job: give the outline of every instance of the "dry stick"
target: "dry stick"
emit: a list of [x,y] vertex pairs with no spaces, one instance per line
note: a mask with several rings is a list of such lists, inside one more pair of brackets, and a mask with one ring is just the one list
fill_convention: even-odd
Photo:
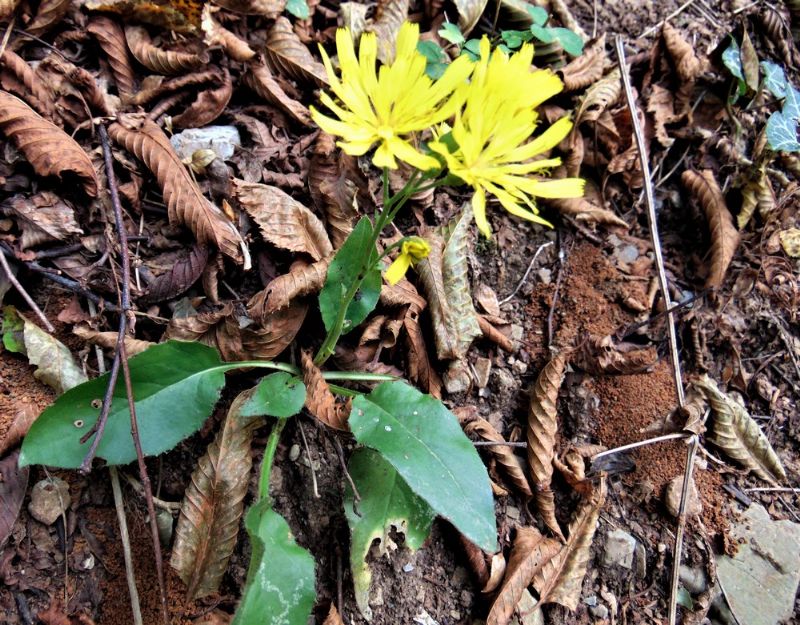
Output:
[[23,298],[32,310],[41,321],[50,333],[54,333],[55,329],[46,317],[43,312],[19,282],[12,272],[4,254],[0,253],[0,263],[9,281]]
[[760,487],[758,488],[747,488],[742,490],[747,493],[792,493],[796,494],[800,493],[800,488],[778,487]]
[[[120,324],[115,362],[121,363],[130,415],[131,433],[136,453],[141,482],[144,489],[150,523],[156,567],[159,585],[162,616],[164,625],[169,625],[166,588],[158,529],[151,486],[142,450],[129,367],[124,339],[127,327],[127,317],[130,307],[130,261],[127,237],[117,185],[109,140],[105,125],[101,124],[98,127],[102,145],[107,179],[120,248],[121,265]],[[99,432],[95,439],[96,442],[100,437]]]
[[311,472],[314,497],[317,499],[321,498],[318,488],[316,473],[313,464],[309,446],[306,437],[302,423],[298,420],[298,425],[301,435],[309,465],[308,465]]
[[[654,196],[645,142],[633,94],[625,58],[623,38],[617,35],[615,43],[620,71],[627,103],[630,113],[644,180],[646,205],[650,231],[662,297],[667,311],[672,307],[661,247],[656,214]],[[682,545],[686,522],[687,495],[692,476],[693,464],[699,441],[697,434],[691,434],[680,502],[671,579],[668,618],[669,625],[675,625],[677,613],[677,601]],[[670,347],[670,354],[675,388],[679,407],[683,407],[685,403],[675,325],[674,312],[667,312],[667,324]]]

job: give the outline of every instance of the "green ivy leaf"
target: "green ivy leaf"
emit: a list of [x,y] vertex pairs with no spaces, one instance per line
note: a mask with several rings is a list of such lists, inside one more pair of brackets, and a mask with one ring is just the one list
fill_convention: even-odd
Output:
[[796,152],[800,151],[800,144],[797,139],[797,120],[781,112],[774,112],[769,118],[766,125],[766,138],[771,149],[775,151]]
[[542,43],[547,44],[551,43],[556,40],[556,38],[551,29],[537,24],[533,24],[530,28],[532,34],[535,39]]
[[547,11],[543,8],[538,6],[528,5],[526,8],[532,19],[534,24],[540,26],[544,26],[549,18]]
[[231,625],[262,625],[269,623],[284,625],[307,625],[316,598],[315,585],[315,563],[310,553],[296,544],[286,521],[277,513],[271,509],[269,500],[263,499],[251,507],[246,516],[245,525],[252,544],[252,553],[244,593]]
[[392,466],[377,452],[368,448],[360,448],[353,454],[348,464],[348,470],[362,498],[356,504],[352,488],[347,483],[344,500],[345,512],[351,532],[350,558],[357,605],[367,620],[371,620],[372,614],[369,605],[369,593],[371,574],[366,558],[375,539],[379,539],[379,549],[382,556],[386,551],[387,539],[392,527],[405,534],[405,545],[413,551],[417,550],[428,536],[435,514],[423,500],[416,496]]
[[762,61],[761,66],[764,73],[764,86],[775,98],[783,99],[786,95],[788,84],[783,67],[775,63],[768,61]]
[[438,32],[439,36],[445,40],[458,46],[460,46],[464,44],[466,40],[463,34],[460,30],[457,25],[451,22],[445,22],[442,27]]
[[[364,258],[376,252],[374,244],[370,247],[372,228],[372,224],[367,217],[363,216],[336,254],[329,267],[325,284],[319,296],[319,305],[326,330],[330,330],[335,323],[342,297],[356,280]],[[346,334],[360,324],[375,307],[378,301],[382,282],[380,270],[375,266],[368,270],[359,290],[347,309],[342,333]]]
[[249,400],[243,405],[239,414],[243,417],[251,417],[268,416],[280,418],[287,418],[299,413],[302,409],[306,399],[306,387],[300,379],[284,372],[277,372],[264,377],[258,384]]
[[426,69],[426,73],[431,79],[435,80],[441,77],[444,73],[447,67],[448,57],[442,48],[434,41],[420,41],[417,45],[417,50],[427,59]]
[[480,40],[476,39],[469,39],[463,46],[461,52],[462,54],[466,54],[472,61],[477,62],[480,58]]
[[800,118],[800,93],[791,83],[787,83],[787,87],[785,99],[782,112],[785,117],[796,121]]
[[744,77],[741,59],[741,55],[739,46],[735,39],[731,38],[731,42],[728,48],[723,52],[722,57],[723,64],[725,65],[733,76],[743,82],[744,82]]
[[[199,429],[216,404],[225,381],[224,372],[236,367],[238,363],[223,363],[215,349],[198,343],[170,341],[152,347],[130,359],[129,363],[141,442],[144,455],[156,455],[168,450]],[[78,468],[90,446],[91,438],[83,445],[79,440],[96,422],[107,385],[108,373],[73,388],[62,395],[37,418],[24,440],[19,462],[21,466],[37,464],[66,468]],[[115,388],[105,433],[96,454],[112,465],[127,464],[137,459],[132,440],[125,386],[121,374]]]
[[551,33],[558,41],[564,50],[570,55],[575,57],[579,56],[583,53],[584,43],[580,36],[576,33],[566,28],[554,27],[555,28],[548,28]]
[[309,7],[306,0],[287,0],[286,5],[286,9],[290,14],[299,19],[308,19],[310,15]]
[[409,487],[437,513],[449,521],[470,540],[488,553],[496,550],[496,529],[492,491],[486,470],[472,443],[463,432],[456,418],[441,401],[422,393],[405,383],[400,381],[382,383],[369,394],[355,399],[349,420],[352,431],[357,441],[378,451],[397,471]]

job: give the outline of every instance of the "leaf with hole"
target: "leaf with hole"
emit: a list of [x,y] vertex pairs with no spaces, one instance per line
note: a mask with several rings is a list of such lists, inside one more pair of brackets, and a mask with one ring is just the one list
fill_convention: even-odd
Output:
[[403,382],[387,382],[380,385],[368,395],[355,398],[350,416],[350,427],[357,441],[378,451],[397,471],[409,487],[437,513],[449,521],[470,540],[486,551],[493,553],[497,545],[493,497],[487,472],[473,445],[463,432],[456,418],[441,401],[422,393]]

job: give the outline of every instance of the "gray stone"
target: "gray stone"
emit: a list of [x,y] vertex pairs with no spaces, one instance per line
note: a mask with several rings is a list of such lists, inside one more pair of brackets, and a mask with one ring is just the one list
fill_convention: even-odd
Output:
[[702,568],[694,568],[683,564],[680,566],[679,577],[681,582],[686,589],[693,595],[699,595],[707,589],[708,585],[707,575]]
[[603,556],[603,565],[607,567],[615,565],[630,569],[633,563],[633,559],[637,541],[633,536],[621,529],[615,529],[607,534],[606,539],[605,550]]
[[46,525],[51,525],[64,513],[70,504],[71,500],[69,492],[69,485],[62,479],[56,477],[49,479],[44,479],[35,484],[31,492],[31,500],[27,508],[33,518]]
[[583,601],[587,606],[592,607],[596,606],[598,602],[596,597],[595,595],[591,595],[591,596],[586,597]]
[[748,625],[773,625],[791,619],[796,594],[800,583],[800,525],[791,521],[773,521],[762,505],[752,504],[730,530],[732,540],[744,539],[735,557],[717,556],[717,571],[719,580],[739,621]]
[[181,160],[190,160],[195,151],[203,149],[211,149],[221,160],[228,160],[233,156],[235,148],[241,146],[241,139],[238,129],[233,126],[207,126],[202,128],[187,129],[171,137],[170,142]]
[[589,608],[589,612],[595,617],[600,620],[604,620],[608,618],[609,612],[608,608],[602,604],[598,604],[600,605],[593,606]]
[[526,588],[517,606],[517,613],[520,617],[516,622],[520,625],[544,625],[543,613],[541,609],[537,609],[537,601]]
[[[670,481],[665,490],[664,497],[664,502],[668,511],[672,516],[677,518],[679,515],[680,503],[683,486],[684,475],[682,474]],[[702,512],[702,502],[697,488],[694,479],[690,478],[689,486],[687,494],[686,512],[689,517],[699,516]]]

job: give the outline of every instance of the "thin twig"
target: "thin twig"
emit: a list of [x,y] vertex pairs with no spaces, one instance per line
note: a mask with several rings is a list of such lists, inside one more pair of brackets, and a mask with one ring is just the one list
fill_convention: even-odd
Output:
[[23,287],[12,272],[11,268],[6,259],[4,254],[0,254],[0,263],[9,281],[23,298],[31,309],[41,321],[49,333],[54,333],[55,329],[39,307]]
[[639,35],[639,39],[646,37],[654,32],[663,26],[667,22],[672,19],[676,17],[696,1],[694,0],[687,0],[687,1],[670,14],[663,20],[649,28]]
[[[670,355],[674,384],[679,407],[684,407],[685,399],[679,356],[674,313],[670,311],[672,305],[660,242],[651,174],[649,168],[646,145],[632,89],[625,57],[623,37],[617,36],[615,42],[621,76],[637,146],[644,181],[646,205],[651,237],[658,275],[660,288],[667,313],[667,325],[670,348]],[[677,614],[677,603],[679,576],[683,538],[685,532],[687,495],[691,481],[695,455],[699,441],[697,434],[691,434],[689,441],[686,467],[680,501],[678,523],[676,530],[675,545],[672,568],[668,615],[669,625],[675,625]]]
[[123,548],[123,554],[127,581],[130,597],[134,625],[143,625],[141,610],[130,545],[130,540],[124,507],[118,472],[116,466],[111,465],[109,468],[111,479],[113,497],[120,531],[120,537]]
[[318,499],[321,498],[318,488],[316,473],[314,469],[310,451],[302,423],[298,419],[298,424],[302,439],[305,448],[307,459],[308,457],[309,468],[311,472],[314,498]]
[[656,443],[672,440],[689,438],[691,434],[684,432],[680,432],[663,435],[629,444],[609,450],[604,451],[597,454],[590,459],[594,462],[600,458],[619,453],[640,447]]
[[535,263],[541,252],[546,248],[553,245],[555,243],[551,241],[543,244],[538,248],[529,264],[529,265],[523,276],[512,292],[506,297],[497,303],[501,305],[511,300],[516,294],[527,280],[529,275],[532,270]]
[[[153,501],[154,505],[164,510],[174,513],[180,510],[182,505],[181,502],[164,501],[156,496],[153,496]],[[144,498],[144,486],[137,480],[123,471],[122,475],[134,490]]]
[[522,448],[527,448],[527,443],[525,442],[494,441],[474,441],[473,445],[477,447],[486,446],[486,447],[495,446],[502,446]]
[[791,493],[800,494],[800,488],[776,487],[761,487],[757,488],[748,488],[742,490],[747,493]]
[[332,439],[336,448],[338,457],[340,461],[345,477],[352,489],[354,501],[354,507],[361,501],[361,496],[351,475],[348,469],[342,446],[335,433],[331,435]]

